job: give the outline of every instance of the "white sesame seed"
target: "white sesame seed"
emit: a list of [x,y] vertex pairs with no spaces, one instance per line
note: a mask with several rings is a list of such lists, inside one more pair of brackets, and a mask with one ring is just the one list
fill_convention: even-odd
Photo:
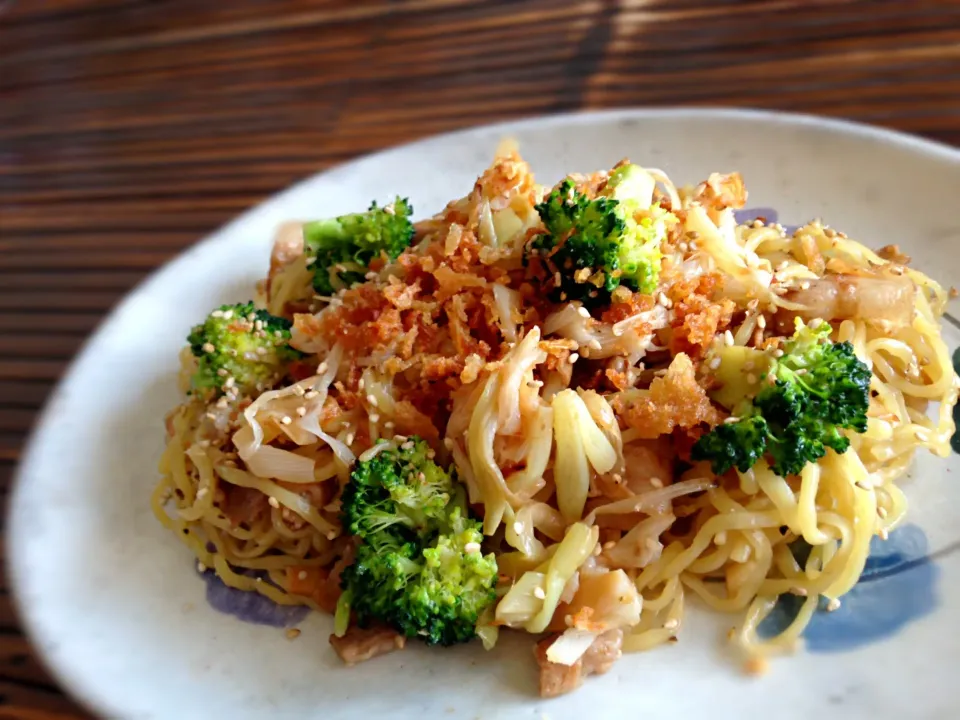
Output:
[[588,348],[596,350],[600,350],[602,347],[600,343],[595,339],[591,339],[587,344]]
[[569,361],[571,364],[576,363],[579,358],[580,357],[578,353],[571,353],[569,357]]
[[685,242],[681,242],[678,244],[678,248],[682,253],[686,253],[689,249],[689,245]]
[[784,353],[785,352],[781,349],[777,348],[772,353],[775,358],[779,358],[783,357]]
[[368,404],[374,407],[378,407],[378,402],[376,397],[372,394],[367,394],[366,399]]
[[732,332],[729,329],[724,332],[724,344],[727,346],[733,346],[735,342]]
[[231,319],[233,316],[233,310],[226,310],[228,311],[224,311],[222,315],[223,319]]
[[882,541],[886,541],[889,537],[889,533],[887,529],[883,528],[881,528],[877,533],[880,538]]
[[840,608],[841,604],[840,600],[836,598],[831,598],[826,606],[826,612],[833,612]]
[[379,422],[380,417],[379,415],[375,413],[370,413],[372,414],[369,414],[368,418],[370,422],[375,423]]
[[736,416],[731,416],[723,420],[724,425],[725,424],[730,424],[735,423],[740,421],[740,418]]
[[545,599],[546,595],[544,589],[538,586],[533,589],[533,595],[538,599]]
[[757,326],[762,329],[765,329],[767,325],[766,317],[762,315],[758,315],[757,320]]
[[268,504],[272,507],[276,509],[280,509],[280,504],[276,497],[270,496],[268,499]]
[[395,427],[395,423],[391,420],[387,420],[384,424],[385,429],[392,429]]
[[283,416],[281,419],[281,423],[284,425],[288,425],[292,423],[292,418],[289,416]]
[[465,552],[470,553],[475,553],[480,551],[481,547],[479,543],[474,542],[470,542],[465,544],[464,548]]
[[584,306],[579,306],[577,309],[578,314],[582,317],[588,319],[591,317],[590,313]]
[[328,367],[328,365],[326,361],[322,361],[318,366],[316,372],[318,374],[323,374],[327,371]]
[[295,411],[298,417],[304,417],[307,411],[307,408],[303,406],[299,406]]
[[447,449],[451,450],[454,448],[455,444],[452,438],[446,437],[448,438],[444,438],[444,445]]
[[721,531],[716,533],[714,537],[714,543],[719,546],[724,545],[727,541],[727,535],[726,531]]
[[216,350],[213,344],[209,342],[207,342],[202,345],[202,350],[207,353],[212,353]]
[[231,377],[227,377],[224,383],[223,387],[226,389],[231,388],[235,386],[235,378]]
[[806,281],[802,281],[799,286],[801,290],[808,290],[810,287],[810,282]]
[[202,573],[206,571],[208,569],[207,568],[202,562],[198,562],[197,566],[197,570]]
[[298,574],[298,576],[297,576],[299,580],[305,580],[308,576],[308,575],[307,571],[303,570],[301,570]]
[[348,446],[352,445],[352,444],[354,440],[355,436],[353,432],[349,432],[346,436],[344,440],[345,444]]
[[810,322],[809,327],[812,329],[816,329],[820,327],[823,323],[822,319],[818,318],[815,318]]
[[708,366],[712,370],[716,370],[720,367],[721,361],[721,357],[714,357],[709,361]]
[[221,318],[225,315],[224,314],[222,310],[216,310],[211,313],[211,317],[217,318]]
[[228,371],[224,368],[219,368],[217,371],[217,375],[221,377],[225,377],[228,375]]
[[315,398],[320,394],[316,391],[312,390],[306,392],[303,396],[305,400],[310,400]]
[[365,378],[361,377],[358,382],[358,390],[361,391],[364,389],[365,383]]
[[671,618],[664,623],[664,628],[670,630],[677,628],[679,625],[679,620],[675,618]]
[[522,523],[518,521],[513,524],[513,529],[515,533],[520,534],[524,531],[524,527]]
[[406,441],[401,444],[400,448],[403,450],[409,450],[413,449],[414,445],[415,444],[411,441]]
[[656,477],[651,477],[649,480],[651,486],[657,489],[662,488],[664,484],[660,478]]

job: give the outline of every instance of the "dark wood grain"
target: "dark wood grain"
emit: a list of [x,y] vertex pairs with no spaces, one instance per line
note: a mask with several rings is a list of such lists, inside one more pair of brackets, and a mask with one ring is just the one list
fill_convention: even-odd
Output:
[[[771,108],[858,119],[960,145],[960,0],[584,0],[580,1],[380,0],[232,0],[0,0],[0,484],[4,499],[25,438],[42,403],[85,337],[119,298],[154,268],[236,214],[300,178],[362,153],[439,132],[497,120],[585,108],[649,105],[727,105]],[[0,718],[82,718],[83,712],[61,694],[31,653],[5,590],[0,597]]]

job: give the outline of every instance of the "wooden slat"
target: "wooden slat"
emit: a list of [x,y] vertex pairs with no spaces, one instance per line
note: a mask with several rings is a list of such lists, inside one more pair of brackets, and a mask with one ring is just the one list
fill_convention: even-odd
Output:
[[27,428],[31,427],[36,414],[33,410],[20,408],[0,407],[0,433],[11,432],[19,433]]
[[[44,685],[56,688],[46,670],[39,664],[27,639],[22,636],[0,634],[0,681],[25,682],[35,685]],[[0,609],[2,609],[7,596],[0,600]]]
[[61,332],[67,334],[75,334],[86,335],[97,325],[101,318],[100,313],[79,313],[73,312],[68,308],[61,308],[56,312],[8,314],[0,314],[0,333],[6,334],[11,333],[13,337]]
[[[52,383],[46,382],[32,382],[0,380],[0,407],[38,408],[44,402],[52,388]],[[0,337],[0,343],[4,338]]]
[[7,720],[79,720],[92,717],[58,691],[52,681],[38,685],[17,681],[0,680],[0,718]]
[[[82,272],[76,269],[68,268],[63,272],[20,272],[0,274],[0,287],[5,291],[15,290],[27,293],[39,294],[54,291],[69,291],[79,293],[90,291],[126,291],[133,287],[147,274],[143,271],[126,271],[110,272],[102,271]],[[4,341],[0,336],[0,345]],[[4,351],[0,350],[0,356]]]
[[61,375],[66,366],[66,362],[53,360],[32,360],[0,359],[0,381],[7,380],[55,380]]
[[19,460],[24,439],[24,435],[8,436],[0,433],[0,464],[5,464],[14,463]]

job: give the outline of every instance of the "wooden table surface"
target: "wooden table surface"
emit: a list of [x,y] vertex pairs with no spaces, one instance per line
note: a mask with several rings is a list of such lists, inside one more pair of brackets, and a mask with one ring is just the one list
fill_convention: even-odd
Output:
[[[357,155],[426,135],[497,120],[586,108],[658,105],[727,105],[771,108],[858,119],[960,145],[960,2],[921,0],[531,0],[522,2],[467,0],[270,0],[0,0],[0,485],[5,496],[26,436],[42,403],[83,340],[118,299],[154,268],[235,215],[295,181]],[[5,581],[0,600],[0,717],[52,719],[85,716],[45,672],[22,634]]]

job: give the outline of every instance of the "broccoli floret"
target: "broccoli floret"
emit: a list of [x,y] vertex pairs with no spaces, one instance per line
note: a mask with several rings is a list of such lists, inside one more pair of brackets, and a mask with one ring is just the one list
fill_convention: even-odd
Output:
[[721,474],[733,467],[745,472],[761,457],[767,457],[774,472],[782,476],[798,474],[807,463],[815,462],[826,454],[827,447],[843,454],[851,444],[841,430],[848,429],[861,433],[866,431],[871,371],[857,358],[850,342],[834,343],[829,341],[830,326],[823,322],[817,327],[806,327],[800,324],[792,339],[785,346],[783,356],[772,365],[773,385],[768,377],[761,381],[761,390],[751,399],[746,400],[734,411],[739,420],[721,425],[699,439],[692,449],[692,459],[711,461],[714,472]]
[[496,597],[497,566],[493,555],[484,556],[480,551],[482,535],[480,522],[462,517],[460,508],[454,508],[449,519],[449,533],[438,535],[434,543],[423,550],[419,571],[408,586],[395,619],[396,627],[408,637],[420,636],[429,644],[450,645],[468,641],[475,636],[477,622],[481,612],[493,603]]
[[222,394],[246,394],[270,387],[286,374],[289,362],[303,356],[289,345],[291,323],[286,319],[274,316],[248,302],[244,304],[224,305],[210,313],[206,320],[192,329],[187,340],[198,363],[191,382],[194,391]]
[[411,531],[413,536],[429,535],[441,527],[448,515],[447,507],[459,490],[446,472],[432,461],[433,452],[423,440],[408,440],[395,450],[384,450],[370,460],[358,463],[342,495],[342,511],[345,526],[351,534],[362,538],[373,537],[394,526],[401,526]]
[[313,286],[321,294],[331,294],[340,286],[348,286],[363,281],[372,260],[384,254],[392,261],[409,245],[415,233],[410,217],[413,209],[407,200],[399,197],[392,203],[381,208],[373,201],[368,211],[305,223],[303,229],[305,252],[314,269]]
[[593,199],[577,190],[572,180],[563,180],[536,208],[547,232],[534,239],[533,248],[561,274],[561,283],[557,291],[565,299],[576,299],[591,304],[608,302],[612,291],[620,285],[645,293],[653,293],[657,284],[661,262],[660,242],[665,237],[667,223],[675,218],[655,205],[647,206],[652,192],[652,181],[642,169],[634,165],[625,165],[614,171],[601,195]]
[[482,524],[467,516],[464,493],[454,478],[437,465],[426,442],[414,437],[396,449],[386,449],[370,460],[358,462],[342,495],[342,519],[345,527],[361,540],[355,560],[342,574],[341,584],[344,591],[338,609],[341,618],[351,610],[362,627],[376,620],[390,625],[408,637],[419,637],[429,644],[450,645],[472,639],[480,613],[494,602],[497,566],[493,555],[481,555]]
[[733,466],[746,473],[764,454],[769,431],[766,421],[760,416],[753,416],[734,423],[720,424],[709,433],[701,437],[693,448],[692,457],[696,460],[712,460],[714,471],[721,475]]

